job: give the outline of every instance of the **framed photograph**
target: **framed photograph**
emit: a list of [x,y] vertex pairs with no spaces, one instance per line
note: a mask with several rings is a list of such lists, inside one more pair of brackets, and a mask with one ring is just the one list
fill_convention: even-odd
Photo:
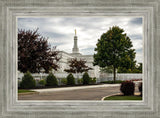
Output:
[[[108,99],[114,94],[115,99],[123,100],[142,100],[142,83],[143,43],[143,17],[137,16],[113,16],[107,17],[97,16],[85,16],[75,17],[71,16],[59,17],[22,17],[17,17],[18,37],[18,92],[18,100],[103,100]],[[114,58],[115,54],[116,50],[116,54],[118,58]],[[27,78],[30,76],[33,81]],[[108,37],[106,41],[104,37]],[[117,33],[118,30],[121,33]]]
[[[1,65],[0,74],[1,79],[0,94],[0,117],[6,118],[9,117],[17,118],[22,117],[26,118],[45,117],[52,118],[63,117],[80,117],[84,118],[95,117],[112,117],[155,118],[160,116],[159,110],[160,106],[159,97],[159,60],[159,40],[160,36],[158,32],[160,31],[159,18],[159,8],[160,0],[150,0],[146,1],[136,0],[131,1],[123,0],[112,1],[108,0],[81,0],[74,1],[60,0],[52,0],[46,1],[40,0],[18,1],[20,0],[4,1],[0,1],[1,13],[1,41],[0,39],[1,55],[0,59]],[[113,97],[122,97],[117,100]],[[115,84],[109,84],[113,82]]]

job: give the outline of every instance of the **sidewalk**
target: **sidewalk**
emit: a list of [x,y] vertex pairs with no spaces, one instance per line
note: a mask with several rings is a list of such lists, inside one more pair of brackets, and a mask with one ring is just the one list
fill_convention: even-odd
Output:
[[34,91],[41,93],[49,92],[53,92],[57,91],[55,92],[60,91],[66,91],[77,90],[82,89],[95,88],[108,87],[113,87],[120,86],[120,84],[105,84],[101,85],[94,85],[88,86],[90,85],[86,86],[82,86],[72,87],[56,88],[42,89],[32,89],[30,90]]

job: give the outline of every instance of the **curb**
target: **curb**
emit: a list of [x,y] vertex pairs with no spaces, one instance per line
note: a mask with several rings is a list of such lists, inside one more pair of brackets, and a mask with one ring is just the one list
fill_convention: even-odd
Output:
[[103,100],[107,97],[118,95],[121,95],[121,93],[116,93],[118,94],[107,95],[109,96],[104,96],[101,100],[101,101],[105,101]]

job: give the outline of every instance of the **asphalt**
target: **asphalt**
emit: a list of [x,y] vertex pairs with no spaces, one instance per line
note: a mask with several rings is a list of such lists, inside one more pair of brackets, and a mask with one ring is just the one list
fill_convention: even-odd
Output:
[[[20,95],[18,96],[18,100],[100,100],[105,96],[107,96],[120,93],[120,84],[105,84],[103,85],[94,85],[90,86],[72,87],[57,88],[43,89],[33,89],[31,90],[36,91],[36,94],[32,94]],[[136,86],[136,91],[138,91],[138,89]]]

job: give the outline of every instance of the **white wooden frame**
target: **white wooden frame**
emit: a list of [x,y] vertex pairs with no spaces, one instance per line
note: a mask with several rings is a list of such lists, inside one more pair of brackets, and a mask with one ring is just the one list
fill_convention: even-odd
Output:
[[[156,118],[160,116],[159,110],[160,108],[160,101],[159,97],[160,89],[160,73],[158,72],[160,68],[160,46],[158,46],[160,38],[160,18],[160,0],[113,0],[115,1],[109,0],[0,0],[1,15],[0,20],[1,20],[0,29],[0,96],[0,118],[28,118],[47,117],[58,118],[62,117],[63,118],[80,118],[84,117],[87,118],[92,117],[99,118],[103,117],[122,118]],[[30,16],[139,16],[143,17],[144,29],[144,37],[143,35],[144,43],[143,47],[144,49],[144,60],[143,77],[144,81],[143,92],[143,101],[72,101],[29,101],[17,101],[17,78],[17,50],[16,19],[21,16],[25,17]]]

